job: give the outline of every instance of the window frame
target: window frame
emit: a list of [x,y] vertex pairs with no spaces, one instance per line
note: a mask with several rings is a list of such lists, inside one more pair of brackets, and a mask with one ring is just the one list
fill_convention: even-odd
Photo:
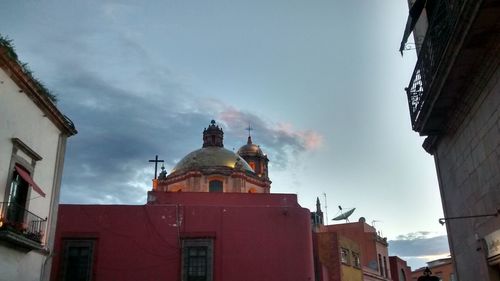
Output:
[[66,281],[68,264],[69,250],[70,247],[78,247],[87,246],[90,252],[89,257],[87,270],[87,277],[85,281],[90,281],[94,279],[94,272],[96,257],[96,250],[97,246],[96,239],[80,239],[66,238],[62,240],[62,250],[60,264],[59,281]]
[[[10,198],[12,186],[12,182],[14,181],[14,175],[17,174],[15,167],[18,166],[27,172],[33,179],[35,170],[36,162],[44,159],[39,155],[27,145],[18,138],[12,138],[11,140],[13,145],[12,149],[11,158],[9,169],[9,173],[8,178],[6,182],[6,186],[4,196],[4,201],[7,202]],[[27,199],[25,205],[20,207],[22,207],[27,210],[29,210],[29,204],[31,196],[31,188],[28,188],[27,195]],[[20,152],[24,153],[29,158],[29,160],[18,153]]]
[[[2,211],[2,215],[8,217],[12,209],[19,209],[23,212],[16,216],[14,224],[15,224],[14,228],[20,231],[24,231],[26,229],[27,219],[27,212],[30,212],[30,202],[32,199],[32,189],[29,185],[16,170],[16,166],[20,168],[29,174],[33,179],[35,170],[36,162],[42,160],[43,158],[22,141],[18,138],[11,138],[12,146],[11,158],[7,177],[3,200],[5,207]],[[19,187],[24,189],[23,193],[24,193],[23,197],[26,197],[20,205],[18,201],[13,199],[13,194]],[[40,239],[40,243],[44,243],[45,235]],[[18,184],[15,183],[16,179],[20,180]]]
[[382,255],[380,254],[378,254],[379,270],[380,275],[383,276],[384,276],[384,270],[382,262]]
[[361,268],[361,265],[360,254],[356,252],[352,251],[353,263],[353,267],[357,268]]
[[348,265],[350,265],[350,250],[346,248],[341,247],[340,250],[340,259],[341,263]]
[[[223,180],[219,179],[210,179],[208,183],[208,192],[213,193],[223,193],[224,191],[224,184]],[[212,183],[216,183],[216,182],[220,183],[220,190],[212,190],[211,182]],[[219,188],[218,185],[217,188]]]
[[213,275],[214,265],[213,267],[214,259],[214,255],[213,251],[214,247],[213,243],[213,239],[197,238],[191,239],[182,239],[182,246],[181,269],[182,273],[181,280],[184,281],[190,281],[189,277],[188,272],[190,268],[190,257],[189,253],[190,249],[197,248],[202,248],[206,249],[206,261],[205,270],[206,274],[204,279],[199,279],[205,281],[213,281]]
[[[30,195],[31,195],[29,183],[23,179],[19,173],[15,169],[9,174],[10,176],[9,183],[5,201],[6,203],[5,214],[2,214],[8,219],[6,220],[11,221],[16,224],[24,224],[26,221],[26,211],[28,211],[28,207]],[[23,166],[17,165],[19,167],[24,168]],[[20,198],[23,202],[19,202]]]
[[255,161],[249,161],[248,163],[249,165],[255,173],[257,173],[256,166],[256,165]]

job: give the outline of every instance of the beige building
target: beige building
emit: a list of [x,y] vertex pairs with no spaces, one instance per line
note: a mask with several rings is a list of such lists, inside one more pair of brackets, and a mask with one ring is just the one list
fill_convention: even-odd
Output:
[[67,138],[77,133],[70,120],[61,113],[55,105],[53,96],[21,65],[9,42],[0,37],[0,280],[11,281],[23,281],[48,280],[52,253],[62,172]]
[[[460,0],[430,1],[416,0],[410,11],[409,23],[418,21],[421,11],[425,11],[428,23],[416,65],[407,88],[408,102],[413,129],[426,138],[423,144],[424,149],[434,156],[444,212],[450,248],[455,265],[457,280],[500,280],[500,230],[500,217],[498,213],[500,206],[500,29],[499,21],[500,5],[495,0]],[[411,33],[411,28],[405,32],[405,38]]]

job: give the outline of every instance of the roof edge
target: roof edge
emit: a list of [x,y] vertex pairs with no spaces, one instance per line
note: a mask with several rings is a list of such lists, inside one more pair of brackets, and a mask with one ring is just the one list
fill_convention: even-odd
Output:
[[41,92],[36,82],[24,72],[19,62],[10,56],[8,48],[0,45],[0,66],[24,93],[37,105],[58,128],[68,136],[72,136],[78,133],[72,121],[60,111],[49,97]]

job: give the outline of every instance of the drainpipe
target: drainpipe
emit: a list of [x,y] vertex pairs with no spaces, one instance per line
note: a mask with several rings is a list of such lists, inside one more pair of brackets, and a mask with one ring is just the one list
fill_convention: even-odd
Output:
[[48,252],[42,265],[40,276],[40,281],[49,281],[50,279],[51,266],[52,264],[51,260],[54,254],[54,244],[59,202],[62,176],[66,146],[67,136],[61,133],[59,136],[54,171],[53,180],[51,201],[48,219],[46,227],[46,243]]

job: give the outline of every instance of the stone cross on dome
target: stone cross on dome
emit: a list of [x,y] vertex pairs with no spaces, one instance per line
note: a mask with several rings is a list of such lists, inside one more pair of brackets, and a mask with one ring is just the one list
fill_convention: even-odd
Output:
[[250,123],[247,128],[244,129],[248,131],[248,139],[247,144],[252,144],[251,135],[251,131],[254,130],[251,126]]
[[158,158],[158,154],[157,156],[156,154],[155,159],[151,160],[149,160],[149,162],[155,163],[155,170],[154,179],[157,179],[157,171],[158,163],[162,163],[165,161],[163,160],[159,160]]
[[250,124],[249,124],[247,128],[244,129],[248,131],[249,138],[251,136],[251,132],[253,129]]

